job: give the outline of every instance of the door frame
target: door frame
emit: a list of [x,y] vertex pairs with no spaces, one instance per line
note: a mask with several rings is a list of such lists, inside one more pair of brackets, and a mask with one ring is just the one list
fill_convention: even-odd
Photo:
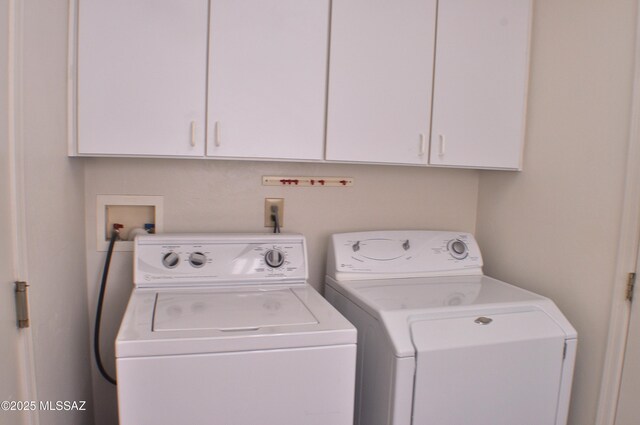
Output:
[[[21,89],[23,38],[23,6],[21,0],[8,0],[8,47],[7,88],[8,124],[7,133],[9,157],[10,213],[12,231],[9,236],[10,242],[13,246],[12,272],[16,280],[28,281],[26,225],[26,206],[24,186],[24,161],[21,108]],[[19,332],[18,355],[20,362],[16,367],[21,387],[19,391],[23,401],[38,401],[35,373],[35,361],[31,328],[24,328]],[[23,420],[25,424],[34,425],[40,425],[38,409],[23,412]]]
[[[626,300],[627,283],[629,273],[636,272],[639,277],[638,258],[640,242],[640,24],[640,7],[637,12],[634,60],[633,85],[628,148],[623,202],[617,251],[617,259],[614,280],[609,330],[596,419],[596,425],[614,425],[622,376],[627,337],[631,312],[631,303]],[[640,303],[640,299],[636,299],[635,303]]]

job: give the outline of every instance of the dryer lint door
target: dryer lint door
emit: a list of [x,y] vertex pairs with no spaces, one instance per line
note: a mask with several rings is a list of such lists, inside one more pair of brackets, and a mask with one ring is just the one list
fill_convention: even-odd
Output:
[[412,337],[417,351],[413,414],[413,425],[515,425],[555,425],[562,369],[565,334],[551,318],[540,310],[514,313],[496,314],[417,321],[411,324]]

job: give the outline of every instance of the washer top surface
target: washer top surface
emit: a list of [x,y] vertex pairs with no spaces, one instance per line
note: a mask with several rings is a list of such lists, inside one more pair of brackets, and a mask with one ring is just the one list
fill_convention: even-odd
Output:
[[307,282],[306,240],[300,235],[246,234],[180,234],[176,235],[147,235],[136,238],[134,254],[134,287],[116,339],[116,354],[117,358],[150,356],[204,354],[259,350],[283,349],[348,344],[356,344],[356,329]]
[[243,331],[279,327],[318,324],[317,320],[302,301],[295,294],[291,288],[277,290],[229,291],[194,293],[188,293],[172,291],[158,293],[155,304],[153,326],[154,331],[167,331],[200,330],[208,329],[222,331]]
[[186,288],[177,291],[173,288],[137,288],[133,290],[116,341],[116,358],[167,355],[200,354],[352,344],[356,343],[356,329],[310,285],[269,285],[225,286]]

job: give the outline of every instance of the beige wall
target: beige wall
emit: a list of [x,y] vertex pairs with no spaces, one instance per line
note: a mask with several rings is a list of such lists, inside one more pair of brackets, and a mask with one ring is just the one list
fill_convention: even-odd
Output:
[[[264,232],[263,221],[264,197],[285,197],[285,225],[282,232],[300,232],[306,236],[309,248],[310,282],[317,288],[322,289],[327,241],[330,234],[345,231],[381,229],[407,229],[411,228],[454,229],[474,232],[475,226],[478,171],[379,166],[215,161],[196,160],[85,159],[86,222],[89,298],[92,306],[95,302],[104,253],[96,253],[95,233],[96,199],[97,194],[164,195],[164,219],[166,232]],[[105,341],[113,340],[131,288],[131,253],[115,253],[110,277],[104,326]],[[325,188],[265,187],[260,184],[262,175],[350,176],[355,178],[355,186],[346,188]],[[115,390],[98,378],[94,384],[98,425],[108,424],[115,413]],[[113,359],[113,354],[105,347],[105,357]]]
[[39,401],[88,400],[90,410],[83,412],[40,411],[40,423],[48,425],[83,425],[92,422],[89,342],[86,296],[86,276],[84,238],[84,208],[83,165],[81,161],[69,159],[66,154],[66,96],[67,0],[15,1],[24,8],[19,28],[22,35],[22,62],[18,89],[19,103],[17,111],[19,117],[18,142],[24,151],[24,179],[27,258],[35,364],[35,376]]
[[553,298],[577,329],[579,336],[578,354],[570,421],[572,425],[594,424],[607,335],[622,200],[629,119],[635,31],[636,0],[621,0],[612,2],[575,0],[571,1],[535,0],[528,123],[524,168],[522,173],[481,172],[478,211],[477,236],[485,258],[485,272]]

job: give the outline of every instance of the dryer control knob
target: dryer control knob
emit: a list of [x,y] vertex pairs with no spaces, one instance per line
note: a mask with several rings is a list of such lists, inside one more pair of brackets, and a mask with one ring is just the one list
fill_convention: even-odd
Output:
[[200,252],[194,252],[190,254],[189,258],[189,262],[193,267],[198,268],[202,267],[206,264],[207,259],[206,255]]
[[285,258],[284,254],[280,251],[275,249],[271,249],[266,252],[264,257],[265,261],[268,266],[273,268],[277,268],[281,267],[284,263]]
[[170,269],[174,268],[178,265],[180,260],[179,255],[175,252],[171,251],[163,255],[162,262],[165,267]]
[[452,257],[456,259],[465,259],[468,255],[468,248],[466,244],[462,241],[458,239],[454,239],[449,242],[447,247]]

